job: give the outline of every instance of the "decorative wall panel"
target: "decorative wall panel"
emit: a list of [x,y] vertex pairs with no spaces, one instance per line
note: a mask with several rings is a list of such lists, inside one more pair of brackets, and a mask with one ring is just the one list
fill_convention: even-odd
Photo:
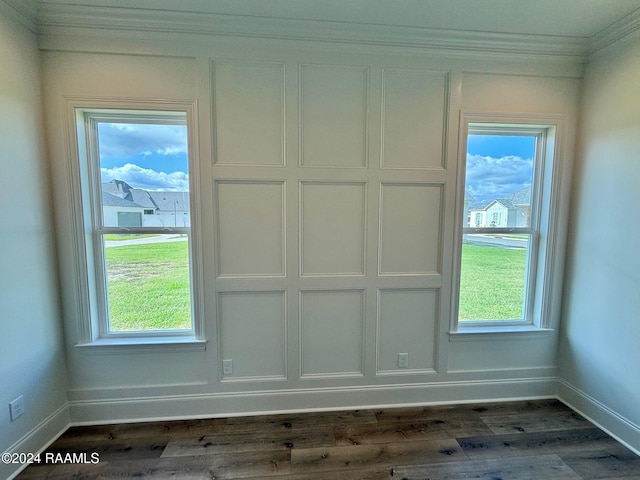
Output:
[[263,63],[223,63],[215,62],[213,68],[213,87],[215,122],[215,159],[217,164],[270,165],[284,165],[284,65]]
[[[417,289],[390,289],[379,291],[378,304],[377,373],[400,373],[408,371],[433,371],[435,364],[436,329],[438,309],[437,300],[437,290]],[[408,367],[400,368],[398,354],[408,354]]]
[[303,376],[323,374],[332,375],[350,375],[363,373],[364,327],[364,291],[303,291],[300,296],[301,334],[301,370]]
[[359,67],[304,65],[300,69],[301,87],[301,165],[306,166],[364,167],[367,163],[367,121],[368,69]]
[[446,76],[417,70],[405,70],[385,69],[383,73],[383,121],[382,135],[383,139],[382,164],[383,168],[441,168],[443,164],[443,136],[445,120]]
[[408,275],[438,273],[439,269],[442,188],[438,185],[426,184],[382,184],[380,215],[380,275]]
[[312,183],[302,182],[301,187],[301,203],[302,207],[301,230],[301,275],[364,275],[365,265],[366,188],[364,183]]
[[218,271],[220,276],[283,276],[285,272],[285,235],[284,231],[285,217],[285,187],[283,182],[262,182],[217,181],[217,205],[218,219],[217,224],[218,246]]
[[286,376],[285,347],[286,343],[285,292],[233,292],[218,294],[218,306],[220,330],[220,359],[232,361],[232,373],[223,376],[225,378],[258,377],[282,377]]

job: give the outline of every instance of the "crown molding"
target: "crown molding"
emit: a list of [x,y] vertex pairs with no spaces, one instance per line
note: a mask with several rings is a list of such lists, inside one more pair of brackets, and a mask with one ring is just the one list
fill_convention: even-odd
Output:
[[589,43],[589,60],[597,56],[614,44],[618,42],[636,40],[640,39],[640,7],[621,19],[591,37]]
[[464,31],[360,23],[259,17],[255,16],[183,12],[116,7],[103,7],[40,3],[38,11],[39,34],[59,35],[62,30],[67,34],[79,33],[96,37],[103,36],[130,38],[132,33],[215,36],[233,36],[290,40],[308,40],[351,44],[414,47],[465,53],[475,56],[492,55],[534,56],[567,60],[579,63],[586,63],[588,51],[588,38]]
[[33,33],[38,33],[38,25],[35,0],[0,0],[0,12],[6,13],[8,17],[19,23]]

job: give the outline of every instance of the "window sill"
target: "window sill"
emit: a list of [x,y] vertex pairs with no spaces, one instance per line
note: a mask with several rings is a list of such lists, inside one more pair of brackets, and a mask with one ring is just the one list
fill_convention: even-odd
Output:
[[498,326],[484,327],[461,327],[456,331],[449,332],[449,342],[459,342],[484,340],[506,340],[536,338],[552,334],[555,330],[548,328],[541,328],[529,325],[525,326],[515,326],[511,325],[502,327]]
[[125,338],[115,338],[99,339],[93,342],[88,343],[76,344],[77,348],[84,353],[92,353],[99,354],[112,353],[116,354],[121,353],[139,353],[194,352],[206,350],[207,340],[188,336],[183,337],[175,337],[135,338],[131,337]]

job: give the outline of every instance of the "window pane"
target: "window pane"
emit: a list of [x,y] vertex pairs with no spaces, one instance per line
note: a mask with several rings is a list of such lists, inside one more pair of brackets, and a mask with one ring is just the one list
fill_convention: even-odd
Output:
[[[499,132],[492,132],[488,126],[476,128],[472,126],[468,135],[466,164],[463,227],[463,240],[460,277],[459,322],[469,322],[524,321],[525,317],[530,234],[526,229],[531,228],[531,210],[535,155],[538,138],[536,134],[526,134],[513,128],[504,128]],[[514,233],[490,233],[494,229],[515,229]],[[473,229],[486,229],[481,232]]]
[[126,123],[117,123],[99,122],[97,126],[103,222],[104,227],[170,227],[190,227],[188,165],[186,124]]
[[169,234],[165,235],[117,235],[103,235],[105,250],[110,330],[115,332],[186,329],[191,329],[191,311],[188,237],[184,235]]
[[536,140],[536,136],[468,134],[467,164],[466,169],[463,226],[473,228],[502,227],[500,228],[526,227],[530,226],[530,210],[532,195],[533,174]]
[[522,320],[524,315],[527,263],[530,236],[526,234],[486,235],[466,234],[463,239],[461,269],[459,309],[459,321],[495,321]]

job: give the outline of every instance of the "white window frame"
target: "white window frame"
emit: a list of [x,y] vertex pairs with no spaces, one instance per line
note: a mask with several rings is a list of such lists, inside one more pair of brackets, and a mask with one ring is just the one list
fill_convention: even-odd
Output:
[[[159,345],[184,346],[205,345],[202,290],[203,278],[201,263],[202,252],[199,234],[200,215],[199,172],[197,156],[196,125],[197,114],[194,103],[187,102],[88,99],[68,99],[67,104],[69,123],[69,146],[74,226],[76,231],[75,244],[78,297],[78,346],[137,347]],[[178,233],[188,235],[191,296],[191,328],[182,330],[109,331],[105,266],[102,235],[110,233],[131,233],[131,228],[103,227],[99,159],[97,155],[97,122],[128,121],[135,123],[168,123],[179,117],[181,125],[186,119],[189,172],[190,227],[135,227],[136,232],[167,234]]]
[[[461,112],[458,156],[456,214],[454,230],[454,240],[450,332],[454,336],[464,334],[536,331],[547,331],[556,327],[559,313],[559,301],[561,293],[562,268],[557,259],[564,256],[560,245],[564,245],[565,229],[559,221],[562,213],[559,209],[562,183],[562,152],[561,135],[564,130],[565,117],[552,115],[520,115]],[[473,133],[525,135],[533,135],[537,137],[529,228],[517,227],[502,228],[490,227],[479,228],[463,225],[463,213],[468,135]],[[522,231],[530,235],[530,243],[528,248],[523,319],[512,321],[507,320],[491,321],[471,321],[459,322],[460,275],[463,238],[464,233],[486,233],[510,233]]]

